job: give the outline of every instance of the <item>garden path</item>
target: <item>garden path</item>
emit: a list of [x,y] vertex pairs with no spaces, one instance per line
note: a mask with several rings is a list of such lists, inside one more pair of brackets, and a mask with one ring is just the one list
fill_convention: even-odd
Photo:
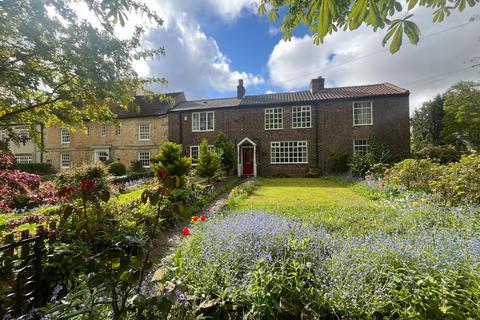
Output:
[[[170,254],[176,246],[178,246],[182,237],[182,232],[184,228],[188,226],[191,222],[189,219],[184,221],[180,221],[175,227],[170,228],[164,232],[160,238],[156,240],[155,247],[152,253],[152,257],[156,260],[160,260],[164,258]],[[217,197],[217,199],[207,207],[208,215],[214,215],[220,212],[224,206],[227,200],[229,194],[231,190],[239,184],[244,181],[240,180],[232,186],[226,191]]]

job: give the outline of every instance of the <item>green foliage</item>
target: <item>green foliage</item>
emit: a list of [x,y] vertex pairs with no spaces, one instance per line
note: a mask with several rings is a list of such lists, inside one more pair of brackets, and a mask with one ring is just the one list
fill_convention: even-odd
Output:
[[145,171],[145,168],[143,166],[141,161],[137,160],[133,160],[130,165],[130,171],[136,173],[141,173]]
[[191,158],[183,155],[182,145],[167,141],[162,144],[159,154],[153,159],[153,168],[156,173],[162,170],[166,170],[169,175],[176,176],[180,177],[180,182],[182,186],[185,184],[187,176],[191,168]]
[[269,19],[275,22],[281,13],[283,17],[281,28],[285,40],[290,40],[294,31],[299,25],[304,24],[308,27],[315,44],[323,43],[327,36],[340,30],[355,30],[365,25],[372,27],[373,31],[388,28],[383,41],[384,46],[390,41],[390,53],[398,52],[402,44],[404,34],[408,37],[410,43],[417,44],[420,38],[420,31],[418,27],[412,20],[414,14],[410,13],[414,8],[421,7],[427,8],[433,11],[433,22],[440,22],[454,10],[463,11],[467,6],[472,7],[478,4],[478,1],[455,0],[450,1],[436,0],[419,1],[415,0],[407,0],[405,8],[400,1],[339,0],[306,1],[300,0],[262,0],[258,9],[259,14],[267,14]]
[[215,150],[208,150],[208,143],[206,140],[202,140],[200,144],[200,148],[199,152],[198,163],[196,169],[196,173],[201,177],[207,177],[210,182],[213,177],[217,174],[220,167],[220,154]]
[[108,175],[106,166],[99,162],[94,163],[73,168],[59,172],[56,176],[54,182],[58,189],[70,185],[74,187],[78,192],[81,188],[81,181],[90,180],[94,182],[98,189],[107,190],[109,189],[108,180],[107,182]]
[[433,187],[433,196],[440,202],[445,202],[449,204],[462,204],[467,205],[480,206],[480,156],[476,154],[462,157],[460,161],[443,167],[442,174],[431,179],[431,184]]
[[457,162],[460,158],[460,154],[458,150],[454,146],[448,145],[442,146],[438,146],[428,145],[421,149],[417,154],[420,158],[427,159],[431,159],[431,160],[442,164],[446,164],[452,162]]
[[[93,2],[86,0],[64,1],[47,1],[26,0],[22,1],[1,1],[0,6],[0,70],[0,86],[3,92],[0,98],[0,127],[18,123],[29,127],[30,135],[35,139],[39,136],[36,127],[40,122],[48,126],[56,124],[69,128],[78,125],[84,129],[84,119],[103,122],[114,119],[114,114],[111,109],[112,105],[126,108],[132,105],[133,97],[130,93],[136,90],[143,90],[150,97],[154,93],[148,90],[147,85],[155,82],[164,83],[165,79],[153,78],[141,78],[132,67],[135,61],[163,55],[163,49],[141,49],[141,42],[144,30],[139,24],[130,38],[122,40],[115,36],[114,30],[118,23],[123,26],[128,15],[135,12],[160,25],[163,21],[145,5],[133,0],[114,1],[102,0]],[[75,9],[77,5],[89,9],[90,16],[97,19],[96,23],[81,18]]]
[[415,153],[430,145],[438,146],[443,144],[441,133],[443,126],[443,121],[444,113],[443,108],[444,100],[441,95],[437,95],[433,100],[423,103],[422,107],[415,110],[414,114],[411,120],[412,132],[412,148]]
[[441,167],[429,159],[413,160],[415,159],[407,159],[396,164],[387,171],[385,179],[389,182],[404,186],[409,189],[417,190],[430,191],[431,189],[431,182],[441,174]]
[[49,175],[55,172],[51,164],[49,163],[38,163],[20,164],[16,163],[18,164],[15,164],[15,168],[21,171],[32,173],[40,175]]
[[442,136],[445,142],[455,145],[464,145],[467,149],[480,150],[480,91],[479,84],[474,82],[460,82],[450,88],[444,96],[444,127],[442,132]]
[[391,154],[387,147],[379,143],[374,139],[369,139],[369,148],[367,154],[354,154],[349,165],[353,177],[364,177],[368,174],[381,174],[386,168],[386,164],[391,158]]
[[347,152],[341,151],[334,151],[329,154],[328,162],[328,166],[329,172],[341,174],[347,172],[349,168],[349,164],[351,159],[351,155]]
[[215,148],[221,156],[221,163],[223,168],[228,176],[234,168],[236,163],[234,145],[229,142],[227,137],[224,133],[220,132],[218,135],[214,145]]
[[115,176],[124,176],[126,173],[126,166],[122,163],[118,161],[117,161],[110,163],[108,166],[108,171]]

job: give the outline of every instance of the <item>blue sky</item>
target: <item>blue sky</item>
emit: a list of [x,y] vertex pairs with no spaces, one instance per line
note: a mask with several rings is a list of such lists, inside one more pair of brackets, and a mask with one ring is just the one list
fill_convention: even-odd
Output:
[[365,26],[354,32],[341,32],[327,38],[324,44],[315,46],[305,27],[297,29],[291,41],[284,42],[277,24],[268,21],[266,17],[257,15],[258,0],[163,0],[145,0],[165,18],[165,26],[151,29],[145,39],[145,47],[164,46],[167,56],[149,62],[141,68],[143,74],[166,77],[170,84],[165,88],[157,88],[161,91],[184,91],[189,99],[202,99],[234,96],[238,78],[244,79],[248,95],[303,90],[307,88],[311,78],[321,75],[325,77],[327,86],[342,86],[389,82],[410,89],[412,109],[460,80],[479,80],[479,69],[468,68],[470,60],[480,54],[480,18],[470,24],[465,23],[479,10],[469,9],[462,13],[455,13],[440,24],[431,24],[432,14],[430,10],[418,9],[413,11],[413,20],[421,27],[424,37],[417,46],[405,45],[398,54],[392,55],[380,45],[385,32],[381,30],[375,33]]

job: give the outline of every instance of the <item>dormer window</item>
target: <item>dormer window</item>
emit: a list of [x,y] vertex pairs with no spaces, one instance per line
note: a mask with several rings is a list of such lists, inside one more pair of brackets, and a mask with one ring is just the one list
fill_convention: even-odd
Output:
[[373,123],[373,103],[369,101],[366,101],[362,102],[354,102],[353,105],[353,125],[355,126],[368,125],[372,125]]

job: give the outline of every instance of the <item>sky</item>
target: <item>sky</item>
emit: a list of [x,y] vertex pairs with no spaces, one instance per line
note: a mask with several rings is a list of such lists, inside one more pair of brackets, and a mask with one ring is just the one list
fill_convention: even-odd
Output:
[[145,0],[150,7],[156,10],[165,21],[162,27],[149,27],[142,45],[147,48],[165,47],[166,56],[135,65],[139,74],[166,77],[169,85],[155,89],[162,92],[184,91],[188,99],[203,99],[235,96],[238,79],[244,79],[247,95],[305,90],[313,77],[324,76],[327,87],[358,85],[389,82],[410,90],[411,94],[410,102],[412,111],[426,101],[443,92],[459,80],[480,80],[480,67],[472,69],[470,60],[480,55],[480,17],[468,24],[469,19],[480,13],[479,6],[467,9],[461,13],[455,12],[442,23],[432,24],[432,11],[418,7],[413,12],[413,20],[420,26],[422,37],[418,45],[404,44],[399,53],[392,55],[381,43],[385,30],[373,32],[371,28],[363,27],[355,31],[335,33],[327,38],[324,44],[315,46],[305,26],[296,30],[291,41],[284,41],[278,25],[257,14],[258,0]]

